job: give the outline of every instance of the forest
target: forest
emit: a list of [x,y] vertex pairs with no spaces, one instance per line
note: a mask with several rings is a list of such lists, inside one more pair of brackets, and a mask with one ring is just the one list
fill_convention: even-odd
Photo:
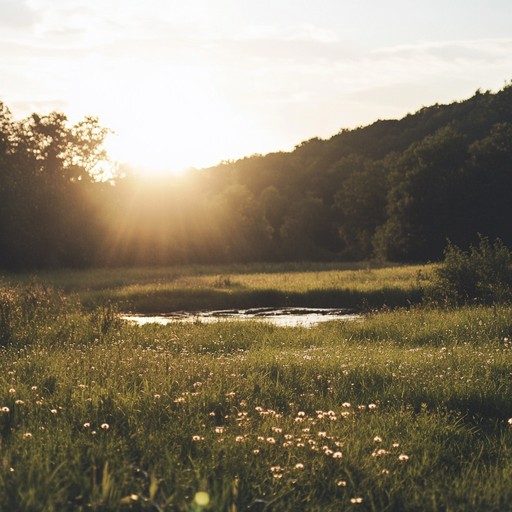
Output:
[[498,238],[506,245],[512,246],[512,85],[497,92],[477,91],[471,98],[445,105],[434,104],[398,120],[378,120],[371,125],[343,131],[326,140],[315,138],[298,144],[293,151],[249,156],[240,160],[223,162],[215,167],[190,171],[186,176],[144,180],[128,174],[105,175],[108,158],[103,143],[109,131],[93,116],[71,125],[65,114],[56,112],[15,121],[8,107],[0,102],[0,269],[13,271],[59,268],[196,263],[268,262],[291,261],[339,261],[375,259],[403,262],[439,261],[448,242],[466,249],[481,237]]

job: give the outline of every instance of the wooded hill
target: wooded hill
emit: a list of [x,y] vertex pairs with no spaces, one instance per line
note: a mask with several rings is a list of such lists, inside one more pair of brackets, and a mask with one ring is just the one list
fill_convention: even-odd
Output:
[[448,239],[463,248],[478,240],[478,234],[512,245],[512,85],[496,93],[478,91],[468,100],[424,108],[400,120],[380,120],[368,126],[340,132],[328,140],[312,139],[298,145],[294,151],[251,156],[237,161],[229,161],[212,168],[194,171],[185,179],[170,179],[143,185],[132,177],[117,178],[113,185],[94,181],[94,164],[99,151],[104,134],[94,121],[68,128],[65,116],[32,116],[28,121],[14,122],[5,106],[0,112],[0,265],[6,268],[119,264],[164,264],[190,262],[365,259],[375,257],[397,261],[423,261],[440,259]]

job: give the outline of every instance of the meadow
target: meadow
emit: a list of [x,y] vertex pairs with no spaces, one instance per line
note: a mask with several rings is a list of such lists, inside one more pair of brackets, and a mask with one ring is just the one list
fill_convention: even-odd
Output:
[[[276,266],[195,267],[47,273],[36,277],[6,275],[0,293],[0,510],[47,511],[75,510],[264,511],[462,511],[512,511],[512,308],[506,305],[439,308],[420,302],[429,285],[432,267]],[[269,297],[295,305],[322,305],[359,307],[366,311],[363,321],[327,322],[312,328],[282,328],[258,322],[135,326],[120,320],[116,310],[161,311],[168,307],[199,309],[242,300],[255,304]]]

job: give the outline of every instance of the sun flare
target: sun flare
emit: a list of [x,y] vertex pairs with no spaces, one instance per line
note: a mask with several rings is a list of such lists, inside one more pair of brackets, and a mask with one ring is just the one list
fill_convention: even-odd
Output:
[[243,141],[254,140],[245,128],[246,138],[241,134],[238,126],[240,122],[220,96],[205,86],[191,85],[190,80],[179,83],[156,84],[148,83],[138,93],[141,99],[136,102],[131,100],[133,92],[128,89],[120,90],[116,101],[102,104],[102,121],[114,132],[107,142],[107,149],[113,160],[127,165],[138,173],[146,175],[179,174],[192,167],[200,168],[217,164],[223,159],[243,156],[247,148]]

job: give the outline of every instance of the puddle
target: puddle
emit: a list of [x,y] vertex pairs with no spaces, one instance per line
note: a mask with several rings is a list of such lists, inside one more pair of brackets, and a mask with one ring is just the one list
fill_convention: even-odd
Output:
[[252,320],[261,321],[284,327],[311,327],[322,322],[337,320],[347,321],[361,319],[363,315],[357,314],[354,310],[323,308],[254,308],[242,310],[226,310],[195,312],[177,312],[164,315],[150,315],[128,314],[121,316],[124,320],[137,323],[139,325],[154,323],[165,325],[173,323],[210,323],[224,321],[241,321]]

